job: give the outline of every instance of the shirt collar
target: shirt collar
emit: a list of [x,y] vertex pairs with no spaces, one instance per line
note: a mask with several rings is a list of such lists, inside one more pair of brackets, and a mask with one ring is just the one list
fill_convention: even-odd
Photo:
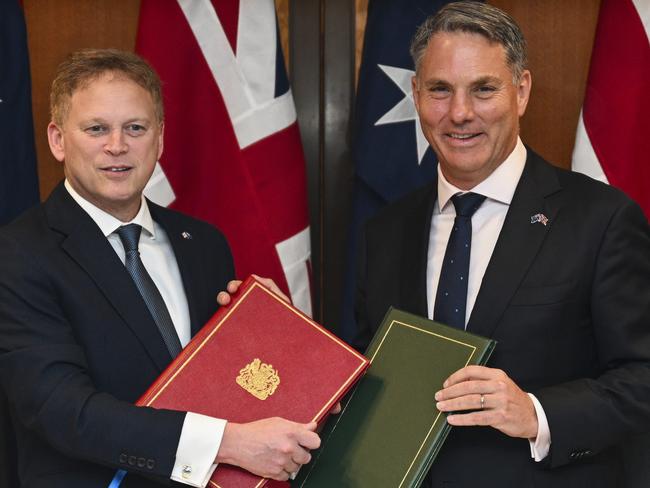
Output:
[[[470,190],[474,193],[477,193],[485,196],[493,200],[509,205],[511,202],[516,188],[524,168],[527,155],[527,150],[518,136],[515,147],[508,157],[483,181]],[[456,187],[447,181],[438,164],[438,205],[440,210],[444,209],[452,196],[458,193],[466,192]]]
[[64,184],[65,188],[71,196],[93,220],[99,227],[105,237],[113,233],[121,226],[133,223],[140,225],[151,239],[155,239],[155,230],[153,222],[146,199],[142,195],[140,208],[135,217],[130,222],[123,222],[112,215],[94,205],[77,193],[66,178]]

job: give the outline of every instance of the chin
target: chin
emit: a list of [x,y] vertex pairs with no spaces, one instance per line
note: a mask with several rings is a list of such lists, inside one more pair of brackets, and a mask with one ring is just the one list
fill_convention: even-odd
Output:
[[450,169],[459,174],[466,173],[473,173],[485,166],[483,158],[477,157],[473,157],[469,156],[461,157],[448,158],[446,166]]
[[114,204],[120,205],[124,205],[134,201],[140,197],[132,192],[124,193],[126,192],[112,192],[104,195],[104,199]]

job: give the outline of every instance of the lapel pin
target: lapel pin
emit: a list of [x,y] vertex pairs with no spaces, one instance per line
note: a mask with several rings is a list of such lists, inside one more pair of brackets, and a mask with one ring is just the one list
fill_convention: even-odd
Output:
[[182,235],[183,238],[187,240],[191,240],[192,239],[192,235],[188,232],[187,231],[183,231],[181,235]]
[[537,223],[541,223],[545,226],[547,225],[549,221],[547,217],[542,213],[539,213],[532,216],[531,217],[531,224]]

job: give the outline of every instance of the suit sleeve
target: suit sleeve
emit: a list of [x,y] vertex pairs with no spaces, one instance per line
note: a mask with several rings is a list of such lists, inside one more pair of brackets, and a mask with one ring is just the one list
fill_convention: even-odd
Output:
[[[639,208],[631,202],[626,202],[614,213],[601,239],[593,273],[591,300],[588,304],[601,372],[599,376],[577,380],[542,389],[536,393],[546,412],[551,432],[550,466],[555,467],[589,458],[633,433],[650,429],[650,232],[647,221]],[[575,324],[582,327],[590,324]]]
[[[39,257],[28,254],[19,243],[3,235],[0,239],[0,383],[9,398],[18,423],[24,428],[36,433],[58,451],[69,457],[88,461],[110,467],[126,469],[150,476],[168,478],[173,467],[174,455],[186,413],[137,407],[96,389],[91,379],[87,359],[75,336],[75,332],[62,310],[59,300],[60,291],[49,282],[47,273],[39,266]],[[116,362],[121,360],[118,351],[115,358]]]

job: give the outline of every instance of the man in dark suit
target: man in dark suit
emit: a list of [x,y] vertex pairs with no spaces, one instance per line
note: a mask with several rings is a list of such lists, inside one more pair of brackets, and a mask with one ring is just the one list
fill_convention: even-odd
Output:
[[77,52],[60,65],[51,91],[52,120],[47,129],[52,154],[64,164],[66,180],[56,188],[44,204],[33,209],[0,232],[0,382],[9,400],[17,440],[18,470],[22,487],[108,487],[117,468],[129,472],[121,486],[144,487],[180,483],[205,487],[216,462],[235,464],[261,475],[282,480],[310,459],[308,450],[320,444],[313,424],[298,424],[281,419],[268,419],[246,424],[236,424],[191,413],[136,407],[132,404],[144,392],[179,351],[216,310],[218,291],[236,288],[232,258],[224,236],[210,225],[148,202],[141,194],[163,149],[163,115],[160,82],[151,68],[136,55],[112,50],[92,50]]
[[521,31],[511,18],[493,6],[462,1],[445,7],[419,27],[411,48],[416,68],[412,92],[424,134],[439,158],[438,180],[393,204],[368,223],[362,243],[357,308],[359,348],[365,346],[391,305],[495,339],[498,343],[487,367],[470,366],[453,373],[435,395],[436,405],[454,428],[423,485],[430,487],[620,487],[621,461],[614,446],[632,434],[650,430],[650,230],[640,208],[617,190],[586,177],[555,168],[522,144],[519,138],[519,118],[524,114],[531,89],[531,74],[526,68],[526,47]]

